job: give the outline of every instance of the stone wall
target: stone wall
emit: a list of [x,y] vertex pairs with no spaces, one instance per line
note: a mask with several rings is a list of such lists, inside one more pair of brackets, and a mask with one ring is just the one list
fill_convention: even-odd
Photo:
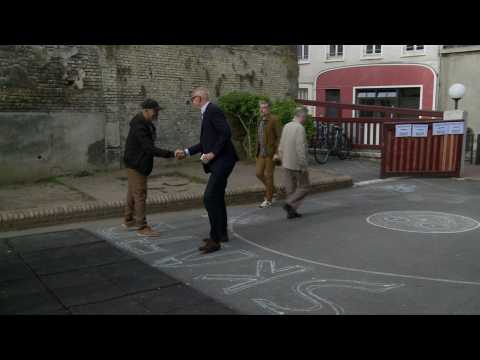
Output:
[[86,45],[0,45],[0,183],[27,180],[86,170],[119,167],[129,121],[139,110],[139,103],[148,96],[157,99],[165,109],[160,115],[157,125],[159,146],[170,148],[190,145],[199,139],[199,115],[187,102],[190,90],[196,86],[208,86],[214,99],[231,90],[248,90],[278,98],[296,96],[298,73],[295,46],[279,45]]

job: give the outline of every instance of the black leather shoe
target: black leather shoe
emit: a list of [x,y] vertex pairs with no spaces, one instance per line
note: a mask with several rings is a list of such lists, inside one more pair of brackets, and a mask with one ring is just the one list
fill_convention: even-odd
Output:
[[221,248],[221,247],[220,243],[214,242],[213,240],[209,240],[203,248],[203,253],[206,254],[212,253],[220,250]]
[[287,212],[287,219],[292,219],[296,217],[295,214],[296,213],[294,209],[288,204],[284,204],[282,208],[283,208],[283,210]]

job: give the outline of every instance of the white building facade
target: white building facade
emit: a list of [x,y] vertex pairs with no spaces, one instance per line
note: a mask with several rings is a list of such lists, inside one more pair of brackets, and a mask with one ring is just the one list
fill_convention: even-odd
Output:
[[[440,58],[440,51],[441,45],[298,45],[297,55],[300,69],[299,74],[299,92],[298,97],[302,99],[339,102],[344,103],[412,108],[428,110],[438,110],[438,105]],[[335,109],[311,108],[315,116],[335,116]],[[351,110],[344,110],[343,117],[356,116]],[[377,116],[365,112],[364,116]]]

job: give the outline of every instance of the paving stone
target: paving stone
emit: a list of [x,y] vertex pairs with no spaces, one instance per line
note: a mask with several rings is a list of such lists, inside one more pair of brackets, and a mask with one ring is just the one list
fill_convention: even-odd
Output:
[[64,247],[101,241],[99,238],[82,229],[78,229],[74,230],[70,230],[52,233],[36,234],[12,238],[8,239],[8,242],[14,250],[20,253],[24,253]]
[[191,288],[182,284],[158,290],[139,294],[135,296],[135,299],[153,313],[160,314],[165,314],[182,307],[199,304],[211,300],[210,298]]
[[127,293],[132,293],[156,289],[181,283],[180,282],[154,268],[135,259],[131,261],[127,261],[115,264],[99,267],[98,270],[105,278],[114,283]]
[[141,305],[130,296],[128,297],[124,297],[108,301],[98,303],[72,307],[70,310],[74,315],[78,314],[87,315],[131,315],[150,314],[150,312]]
[[63,309],[62,305],[48,292],[38,279],[32,278],[19,280],[7,281],[0,283],[0,314],[34,314],[57,313]]
[[203,303],[192,305],[194,306],[188,306],[175,309],[168,313],[172,315],[237,315],[238,313],[231,309],[225,306],[220,303],[211,300]]
[[7,257],[10,255],[11,251],[6,241],[7,240],[0,239],[0,261],[4,258],[2,257]]
[[98,272],[97,268],[90,268],[41,277],[48,288],[51,289],[64,305],[68,307],[103,301],[125,295],[126,292],[106,279],[103,275]]
[[60,248],[28,253],[23,256],[25,261],[40,275],[44,275],[75,270],[84,268],[129,260],[133,258],[120,250],[105,242],[100,242],[70,247]]
[[35,276],[31,270],[27,266],[19,257],[17,254],[11,253],[0,258],[0,282],[6,281],[17,280],[27,278],[34,278]]

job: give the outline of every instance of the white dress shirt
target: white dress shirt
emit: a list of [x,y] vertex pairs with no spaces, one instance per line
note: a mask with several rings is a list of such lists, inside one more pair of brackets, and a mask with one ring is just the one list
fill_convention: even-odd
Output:
[[[202,106],[201,111],[202,119],[203,121],[203,116],[207,108],[210,103],[211,102],[208,102]],[[187,156],[190,156],[190,154],[188,150],[189,149],[185,149],[184,151]]]

